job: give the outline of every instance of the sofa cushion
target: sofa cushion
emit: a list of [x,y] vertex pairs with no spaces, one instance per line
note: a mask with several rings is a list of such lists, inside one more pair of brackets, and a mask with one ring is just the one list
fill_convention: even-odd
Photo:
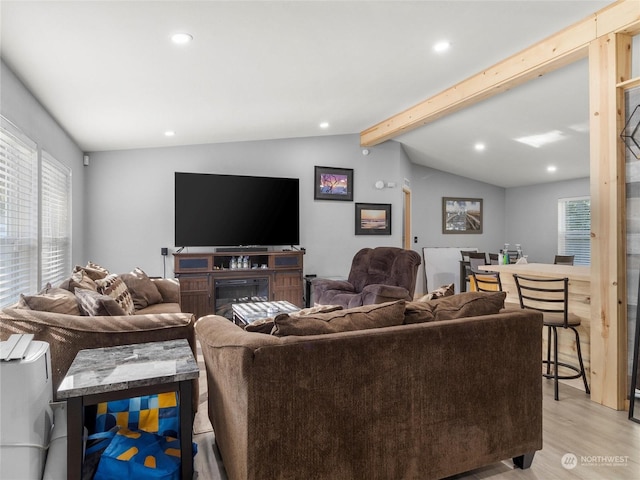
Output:
[[438,298],[454,295],[455,291],[455,288],[453,283],[446,285],[444,285],[435,290],[430,292],[415,301],[424,302]]
[[80,310],[83,315],[92,316],[105,316],[126,315],[122,307],[117,303],[115,299],[107,295],[104,295],[92,290],[87,289],[77,288],[75,292]]
[[159,303],[148,306],[140,310],[136,310],[135,315],[161,314],[170,313],[182,313],[182,311],[179,303],[175,302],[162,302],[164,303]]
[[151,278],[151,280],[157,288],[162,297],[162,301],[166,303],[180,303],[180,287],[179,280],[174,278]]
[[135,313],[135,307],[130,293],[124,281],[115,274],[111,274],[103,279],[96,280],[97,289],[98,293],[109,296],[115,300],[122,308],[126,315],[131,315]]
[[405,300],[379,304],[367,305],[354,308],[333,311],[328,313],[319,313],[295,317],[288,314],[280,314],[274,318],[275,327],[272,334],[277,336],[300,335],[311,335],[341,332],[401,325],[404,320]]
[[[287,314],[292,318],[297,318],[305,316],[311,316],[320,313],[329,313],[344,308],[340,305],[316,305],[316,306],[303,309]],[[251,332],[270,334],[275,326],[274,317],[265,317],[267,318],[260,319],[244,326],[244,329]]]
[[33,295],[27,295],[21,294],[17,307],[25,309],[72,315],[80,315],[80,312],[77,299],[73,293],[61,288],[53,288],[48,284],[39,294]]
[[460,294],[443,297],[425,302],[411,302],[407,304],[405,311],[405,324],[426,322],[494,314],[499,313],[504,307],[504,301],[506,297],[506,292],[466,292]]
[[163,298],[156,286],[142,269],[136,267],[132,272],[119,275],[126,285],[130,293],[136,310],[140,310],[152,305],[162,302]]

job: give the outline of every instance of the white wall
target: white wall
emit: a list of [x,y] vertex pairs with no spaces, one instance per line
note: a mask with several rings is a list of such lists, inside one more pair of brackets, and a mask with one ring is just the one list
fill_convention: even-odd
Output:
[[505,240],[511,244],[520,243],[529,262],[546,263],[553,263],[554,257],[558,249],[557,241],[558,223],[558,199],[590,195],[589,177],[575,180],[550,183],[524,187],[510,188],[506,190],[506,217]]
[[[178,246],[174,246],[174,171],[296,177],[300,179],[301,245],[306,249],[304,274],[331,275],[347,275],[354,254],[362,247],[384,245],[401,246],[402,185],[406,159],[399,144],[392,142],[370,149],[370,155],[363,156],[358,135],[290,139],[102,152],[90,153],[90,164],[86,169],[86,192],[87,214],[85,226],[87,259],[104,265],[118,273],[139,266],[151,275],[162,275],[164,268],[160,247],[167,247],[172,254]],[[354,202],[313,200],[314,166],[334,166],[354,169]],[[355,202],[392,203],[392,236],[355,236]],[[398,187],[376,190],[374,184],[377,179],[396,183]],[[166,275],[172,275],[173,260],[171,254],[166,260]]]
[[84,226],[83,222],[84,212],[84,186],[83,153],[73,140],[12,72],[4,62],[0,60],[0,113],[17,126],[23,133],[36,142],[39,150],[45,150],[58,160],[72,169],[72,263],[76,264],[81,262],[84,257]]

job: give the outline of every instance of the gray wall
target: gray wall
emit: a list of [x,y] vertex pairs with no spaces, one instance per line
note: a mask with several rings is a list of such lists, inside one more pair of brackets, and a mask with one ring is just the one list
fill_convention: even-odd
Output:
[[83,153],[76,144],[56,121],[6,65],[4,61],[0,61],[0,113],[21,129],[23,133],[37,143],[39,150],[44,150],[52,155],[59,161],[72,169],[72,263],[80,263],[84,257],[84,186]]
[[[293,139],[245,142],[90,153],[90,164],[86,169],[86,190],[87,216],[85,225],[87,259],[100,263],[117,272],[127,271],[137,265],[152,275],[162,275],[164,268],[160,247],[169,247],[172,254],[178,246],[174,246],[174,171],[296,177],[300,179],[301,246],[306,248],[305,273],[347,276],[353,255],[362,247],[384,245],[401,246],[402,182],[407,160],[399,144],[392,142],[373,148],[367,157],[362,154],[358,135],[344,135]],[[314,169],[315,165],[354,168],[354,202],[332,201],[317,201],[313,199]],[[392,236],[355,236],[355,202],[392,203]],[[375,189],[374,184],[377,179],[398,184],[396,188]],[[173,264],[171,254],[166,260],[166,274],[171,276]],[[212,207],[212,216],[217,208],[226,208],[222,205]],[[193,248],[184,251],[199,251]]]
[[590,182],[589,177],[575,180],[550,183],[524,187],[506,189],[505,205],[506,215],[505,240],[511,244],[520,243],[529,262],[546,263],[552,263],[557,250],[558,199],[590,195]]
[[[411,174],[412,204],[412,236],[418,236],[418,242],[413,244],[422,255],[422,247],[476,247],[481,251],[497,253],[504,242],[505,220],[505,189],[500,187],[454,175],[412,163]],[[483,234],[442,234],[442,197],[483,198]],[[424,271],[421,267],[421,274],[418,279],[420,291],[424,291]],[[441,285],[427,285],[431,291]],[[460,265],[456,264],[451,267],[456,270]]]

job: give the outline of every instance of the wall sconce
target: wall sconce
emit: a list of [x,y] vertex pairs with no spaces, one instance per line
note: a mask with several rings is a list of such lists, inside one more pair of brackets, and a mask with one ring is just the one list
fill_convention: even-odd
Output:
[[377,180],[374,185],[376,189],[381,190],[385,188],[395,188],[397,183],[393,182],[385,182],[382,180]]
[[620,135],[621,138],[631,153],[635,158],[640,160],[640,105],[637,105],[626,122],[625,126]]

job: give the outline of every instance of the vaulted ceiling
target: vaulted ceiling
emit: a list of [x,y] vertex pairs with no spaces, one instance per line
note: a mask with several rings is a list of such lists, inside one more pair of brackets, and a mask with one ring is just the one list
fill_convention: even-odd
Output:
[[[592,0],[456,1],[96,1],[1,1],[0,6],[0,56],[85,151],[93,151],[327,135],[356,134],[584,18],[613,2]],[[588,98],[587,63],[585,59],[397,138],[413,162],[506,187],[589,176]],[[554,132],[560,140],[537,149],[514,139]],[[174,32],[188,32],[194,39],[187,45],[174,45],[169,38]],[[431,47],[444,38],[452,44],[448,52],[436,53]],[[553,175],[545,171],[548,164],[558,167]],[[484,152],[473,149],[477,142],[485,143]],[[176,132],[171,138],[163,134],[168,130]]]

